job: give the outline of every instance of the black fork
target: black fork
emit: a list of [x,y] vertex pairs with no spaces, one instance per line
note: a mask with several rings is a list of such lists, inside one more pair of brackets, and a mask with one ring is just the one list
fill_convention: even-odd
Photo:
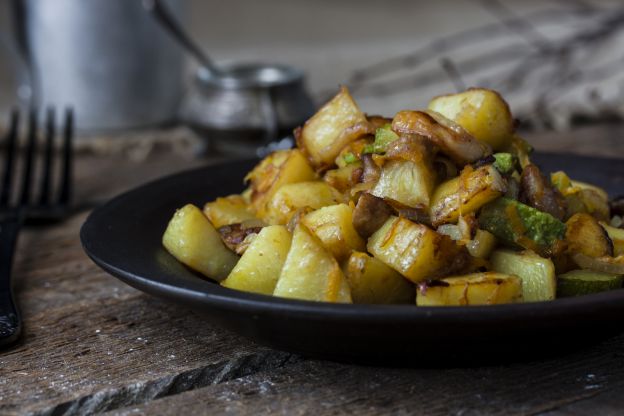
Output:
[[[64,117],[60,155],[56,156],[55,146],[56,126],[54,109],[49,109],[46,116],[45,137],[42,149],[43,153],[39,180],[34,182],[36,155],[39,148],[37,129],[37,116],[35,111],[30,111],[28,120],[27,141],[19,178],[16,173],[18,154],[19,114],[17,110],[13,111],[5,144],[5,156],[0,195],[0,347],[17,341],[22,327],[21,320],[13,295],[11,274],[13,257],[19,231],[24,222],[49,222],[61,220],[68,213],[72,190],[72,166],[73,114],[71,110],[67,110]],[[58,186],[55,186],[55,173],[58,169],[60,172]],[[14,183],[18,184],[18,189],[14,190]],[[33,184],[38,181],[38,188]],[[58,160],[60,165],[56,166]]]

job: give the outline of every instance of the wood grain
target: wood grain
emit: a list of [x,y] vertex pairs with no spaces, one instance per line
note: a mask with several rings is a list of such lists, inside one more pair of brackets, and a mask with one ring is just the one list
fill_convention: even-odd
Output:
[[346,414],[369,415],[391,414],[396,415],[526,415],[546,412],[550,416],[561,414],[566,409],[591,409],[594,414],[613,414],[616,406],[624,401],[616,393],[624,391],[624,355],[620,352],[624,346],[624,336],[593,348],[557,359],[505,366],[457,369],[390,369],[350,366],[328,362],[304,361],[272,371],[259,373],[224,383],[153,401],[142,406],[132,407],[109,413],[113,415],[188,414],[284,415],[303,414],[340,415]]

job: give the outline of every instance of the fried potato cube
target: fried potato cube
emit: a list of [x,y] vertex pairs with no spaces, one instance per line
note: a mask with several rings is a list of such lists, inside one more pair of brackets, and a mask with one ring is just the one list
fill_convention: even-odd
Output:
[[501,196],[506,190],[505,182],[496,169],[491,165],[486,165],[479,168],[466,167],[459,176],[442,183],[434,191],[431,203],[430,212],[432,224],[436,226],[447,223],[456,223],[459,216],[475,212],[484,205]]
[[326,183],[321,181],[315,181],[313,182],[301,182],[282,186],[274,195],[268,204],[266,214],[261,218],[270,224],[286,224],[297,210],[304,208],[310,208],[315,209],[343,202],[343,195]]
[[428,207],[435,182],[436,177],[435,173],[430,164],[424,162],[419,163],[403,160],[390,160],[385,163],[382,169],[380,178],[371,193],[375,196],[386,199],[390,199],[409,207]]
[[332,253],[337,260],[342,261],[349,257],[353,250],[364,251],[366,248],[365,242],[356,231],[353,225],[353,209],[349,206],[345,204],[338,204],[321,208],[310,213],[305,216],[302,221],[304,225],[320,239],[325,247]]
[[287,256],[274,292],[274,296],[305,300],[344,303],[351,303],[351,294],[347,281],[336,260],[324,247],[321,241],[303,226],[299,224],[294,232],[291,247]]
[[490,145],[495,151],[503,149],[509,145],[514,131],[514,121],[507,103],[497,92],[488,89],[474,88],[461,93],[439,96],[432,99],[428,105],[429,109],[443,115],[459,124],[475,138]]
[[259,234],[255,237],[238,262],[225,280],[221,282],[222,286],[238,290],[269,295],[273,293],[281,271],[291,245],[291,235],[285,226],[279,225],[263,227]]
[[489,272],[485,273],[478,273],[462,276],[444,278],[418,290],[416,300],[417,306],[459,306],[503,304],[521,302],[523,298],[521,280],[516,276],[499,273]]
[[445,275],[456,271],[464,266],[467,258],[465,248],[459,246],[447,236],[438,233],[432,230],[425,225],[414,223],[404,218],[391,216],[382,227],[369,238],[367,246],[369,252],[376,258],[382,261],[415,283]]
[[300,182],[311,181],[317,179],[316,175],[309,163],[300,150],[295,149],[274,152],[261,161],[245,178],[250,182],[251,192],[251,199],[250,210],[261,218],[266,214],[266,205],[272,199],[274,195],[283,185]]
[[224,246],[218,232],[198,207],[189,204],[177,210],[170,221],[162,239],[163,246],[180,262],[212,279],[220,281],[226,278],[237,262],[239,257]]
[[495,251],[490,258],[492,270],[502,273],[516,275],[521,279],[522,283],[524,302],[533,302],[553,300],[556,296],[556,283],[555,268],[553,263],[550,259],[541,257],[535,253],[529,250],[519,252],[503,249]]
[[256,218],[248,209],[248,205],[245,200],[241,195],[230,195],[225,197],[218,197],[215,201],[209,202],[204,205],[203,212],[215,228],[220,228],[221,226],[239,223]]
[[354,303],[363,304],[390,304],[413,303],[415,295],[414,285],[394,270],[379,260],[362,252],[353,252],[350,256],[344,267],[344,272],[348,281],[351,291],[351,295]]
[[345,146],[360,137],[350,133],[348,129],[359,124],[368,125],[366,117],[354,101],[346,87],[341,87],[339,93],[306,122],[298,138],[298,145],[308,154],[312,164],[316,167],[330,166],[336,157]]
[[566,230],[565,237],[568,247],[568,252],[573,254],[580,253],[593,258],[608,256],[613,256],[614,252],[613,243],[607,232],[593,216],[585,213],[576,213],[566,223]]
[[356,162],[337,169],[329,170],[323,175],[323,180],[336,189],[343,193],[347,192],[359,182],[363,171],[362,162]]

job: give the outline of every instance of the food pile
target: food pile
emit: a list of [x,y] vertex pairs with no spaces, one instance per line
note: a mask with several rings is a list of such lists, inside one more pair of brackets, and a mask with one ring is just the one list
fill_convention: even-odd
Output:
[[280,297],[329,302],[382,304],[415,303],[420,306],[478,305],[544,301],[621,288],[624,274],[624,231],[622,227],[623,201],[610,201],[605,191],[595,186],[575,181],[560,171],[547,176],[530,159],[531,147],[515,133],[515,123],[507,104],[494,90],[478,89],[433,98],[425,111],[403,110],[391,118],[363,114],[346,88],[342,89],[295,133],[298,148],[274,152],[263,160],[245,177],[249,187],[240,194],[220,197],[202,207],[187,205],[175,213],[162,237],[165,248],[182,263],[229,288]]

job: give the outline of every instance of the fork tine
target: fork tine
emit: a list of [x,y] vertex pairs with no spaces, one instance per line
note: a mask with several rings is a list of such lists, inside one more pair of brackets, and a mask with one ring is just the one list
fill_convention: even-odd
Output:
[[72,190],[71,188],[72,184],[72,162],[73,156],[72,145],[74,132],[73,119],[73,108],[67,108],[65,115],[65,122],[63,136],[63,159],[62,170],[61,189],[58,202],[64,206],[70,202]]
[[53,159],[52,157],[54,144],[55,130],[55,112],[53,107],[49,107],[47,111],[46,120],[46,126],[45,149],[43,165],[42,179],[40,184],[39,201],[39,205],[48,205],[50,194],[51,174],[53,166]]
[[34,152],[36,144],[37,132],[37,115],[35,110],[31,109],[29,114],[28,140],[27,144],[25,160],[22,171],[23,175],[22,176],[23,179],[20,197],[20,205],[24,206],[28,204],[30,199],[31,185],[31,181],[33,166]]
[[6,144],[7,148],[5,158],[4,172],[3,173],[2,189],[0,193],[0,206],[7,206],[9,203],[10,192],[12,185],[15,155],[15,147],[19,124],[19,112],[16,108],[12,110],[10,126]]

